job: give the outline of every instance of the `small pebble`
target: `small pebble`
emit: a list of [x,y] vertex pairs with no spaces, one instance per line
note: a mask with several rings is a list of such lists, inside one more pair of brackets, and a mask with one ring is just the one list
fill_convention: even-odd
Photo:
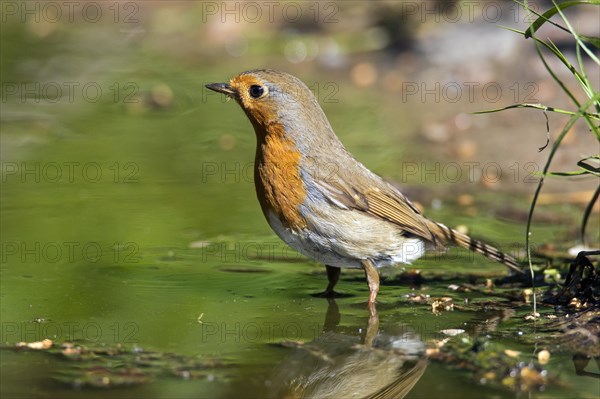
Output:
[[517,358],[521,353],[521,352],[513,350],[506,349],[504,352],[507,356],[514,358]]
[[550,359],[550,353],[549,351],[544,349],[538,353],[538,362],[542,365],[544,365],[548,363]]
[[457,201],[458,205],[463,206],[471,206],[473,205],[475,201],[473,196],[469,194],[462,194],[457,197]]
[[455,336],[466,332],[462,329],[445,329],[440,331],[442,332],[442,333],[449,336]]
[[468,234],[469,232],[469,228],[465,225],[459,225],[454,229],[463,234]]
[[536,313],[531,314],[524,317],[526,318],[523,319],[528,320],[534,320],[540,317],[540,314],[536,312]]

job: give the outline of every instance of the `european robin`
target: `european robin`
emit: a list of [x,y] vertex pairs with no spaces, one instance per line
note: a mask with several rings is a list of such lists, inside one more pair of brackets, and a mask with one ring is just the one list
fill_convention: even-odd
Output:
[[452,244],[477,252],[488,258],[502,263],[514,270],[522,273],[516,259],[491,246],[427,218],[396,188],[358,162],[344,147],[334,132],[327,118],[313,94],[304,83],[292,75],[274,70],[251,70],[234,77],[227,83],[206,84],[207,88],[234,98],[244,111],[254,128],[257,140],[254,175],[255,189],[263,212],[270,226],[281,239],[297,251],[325,265],[329,283],[323,295],[332,295],[342,267],[364,269],[370,292],[368,302],[370,306],[375,302],[379,288],[379,267],[399,263],[409,263],[423,255],[426,249],[443,247]]

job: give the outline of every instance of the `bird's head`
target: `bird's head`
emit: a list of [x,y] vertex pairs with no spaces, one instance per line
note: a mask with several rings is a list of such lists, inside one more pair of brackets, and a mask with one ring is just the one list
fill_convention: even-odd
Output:
[[299,79],[289,74],[274,70],[263,69],[247,71],[235,76],[226,83],[214,83],[205,85],[208,89],[224,94],[236,100],[252,123],[259,137],[267,135],[275,128],[279,130],[284,129],[285,133],[293,139],[301,139],[307,136],[317,136],[324,133],[330,135],[331,128],[328,121],[311,90]]

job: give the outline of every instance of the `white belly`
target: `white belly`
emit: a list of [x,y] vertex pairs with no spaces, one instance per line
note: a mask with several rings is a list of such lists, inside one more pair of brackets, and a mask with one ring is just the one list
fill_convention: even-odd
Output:
[[[331,266],[350,268],[360,268],[362,260],[369,259],[373,261],[377,267],[381,267],[399,263],[409,264],[416,259],[422,256],[425,250],[425,245],[421,239],[403,237],[399,228],[388,222],[357,212],[342,210],[337,210],[335,221],[326,215],[313,213],[307,219],[310,228],[299,231],[294,231],[285,227],[274,213],[269,213],[267,218],[271,227],[281,239],[294,249],[317,262]],[[344,228],[340,228],[340,221],[343,221]]]

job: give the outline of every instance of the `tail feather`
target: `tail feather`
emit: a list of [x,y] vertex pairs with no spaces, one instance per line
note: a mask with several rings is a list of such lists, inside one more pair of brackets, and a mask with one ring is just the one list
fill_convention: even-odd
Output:
[[524,273],[517,260],[513,257],[486,243],[472,238],[466,235],[448,227],[442,224],[430,221],[429,226],[428,227],[437,243],[441,241],[442,244],[451,243],[458,245],[458,246],[480,254],[489,259],[502,263],[514,271],[522,274]]

